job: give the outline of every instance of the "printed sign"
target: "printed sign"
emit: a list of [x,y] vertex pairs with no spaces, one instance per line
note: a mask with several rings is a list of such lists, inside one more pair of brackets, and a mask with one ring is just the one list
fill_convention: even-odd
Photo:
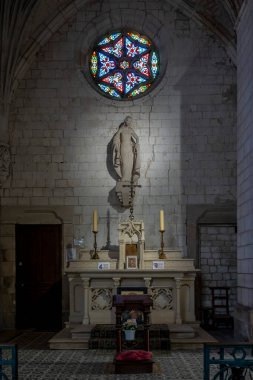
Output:
[[164,261],[153,261],[153,270],[158,270],[156,269],[160,270],[158,269],[164,269]]
[[98,269],[101,270],[109,270],[110,268],[110,263],[108,262],[99,262],[98,265]]

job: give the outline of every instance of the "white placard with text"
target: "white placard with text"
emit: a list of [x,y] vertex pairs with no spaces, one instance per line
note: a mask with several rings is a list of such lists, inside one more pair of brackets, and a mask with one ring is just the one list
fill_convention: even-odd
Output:
[[110,268],[110,263],[108,262],[99,262],[98,265],[98,269],[101,270],[109,270]]
[[153,270],[165,269],[164,268],[164,261],[153,261]]

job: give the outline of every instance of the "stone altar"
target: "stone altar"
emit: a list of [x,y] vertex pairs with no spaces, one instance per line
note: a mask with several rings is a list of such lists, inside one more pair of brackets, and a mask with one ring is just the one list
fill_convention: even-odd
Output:
[[[151,324],[157,324],[166,323],[171,324],[194,323],[195,318],[194,284],[196,272],[193,259],[183,258],[181,250],[164,249],[166,259],[159,259],[159,250],[150,250],[144,249],[144,226],[142,221],[133,221],[129,220],[119,225],[119,252],[112,252],[108,250],[98,250],[99,259],[91,259],[92,251],[79,249],[77,260],[69,262],[65,269],[65,273],[69,281],[70,305],[69,324],[76,324],[90,325],[99,324],[115,324],[115,311],[112,305],[113,295],[117,294],[117,287],[146,287],[153,302],[153,307],[151,313]],[[126,261],[126,244],[136,244],[137,248],[136,257],[137,266],[127,270]]]

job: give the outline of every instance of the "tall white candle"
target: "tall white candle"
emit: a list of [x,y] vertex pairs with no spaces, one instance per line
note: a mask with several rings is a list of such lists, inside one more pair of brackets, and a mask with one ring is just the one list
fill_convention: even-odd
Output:
[[93,232],[98,232],[98,216],[97,209],[94,209],[93,214]]
[[164,210],[160,210],[160,231],[163,232],[164,230]]

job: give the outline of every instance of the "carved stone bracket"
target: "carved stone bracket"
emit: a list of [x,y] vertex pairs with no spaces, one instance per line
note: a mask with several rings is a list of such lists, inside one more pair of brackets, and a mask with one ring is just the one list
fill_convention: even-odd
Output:
[[116,189],[115,190],[118,198],[120,202],[123,207],[130,207],[131,199],[131,194],[130,183],[128,182],[118,181],[116,185]]

